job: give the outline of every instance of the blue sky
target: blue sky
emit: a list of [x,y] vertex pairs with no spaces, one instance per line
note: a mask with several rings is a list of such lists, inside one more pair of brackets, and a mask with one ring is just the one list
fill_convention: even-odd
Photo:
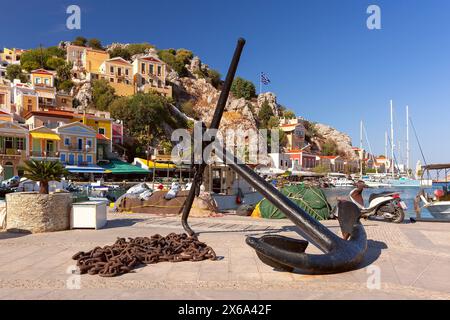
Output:
[[[359,145],[359,120],[364,120],[374,153],[384,153],[384,133],[389,127],[389,100],[393,98],[395,110],[396,139],[405,147],[405,107],[407,103],[429,162],[450,162],[450,150],[447,138],[450,124],[450,0],[398,0],[394,1],[364,0],[327,1],[323,0],[268,1],[260,0],[221,1],[203,0],[181,1],[106,1],[23,1],[20,6],[8,5],[7,14],[1,16],[5,27],[0,29],[0,46],[26,48],[53,45],[62,40],[71,40],[77,35],[100,38],[104,44],[115,42],[150,42],[160,48],[189,48],[207,64],[225,74],[236,40],[240,36],[246,38],[247,43],[237,74],[251,80],[258,86],[258,75],[262,70],[269,75],[272,83],[263,90],[276,92],[280,103],[308,119],[329,124],[350,134],[355,145]],[[81,30],[73,31],[65,28],[66,8],[71,4],[80,5],[82,13]],[[381,7],[382,30],[368,30],[366,26],[367,8],[371,3]],[[421,158],[418,147],[411,133],[412,164]]]

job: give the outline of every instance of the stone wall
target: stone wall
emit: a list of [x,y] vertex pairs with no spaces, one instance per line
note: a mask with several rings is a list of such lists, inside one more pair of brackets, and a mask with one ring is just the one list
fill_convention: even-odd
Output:
[[72,204],[72,198],[70,193],[63,193],[41,194],[32,192],[22,192],[18,193],[11,193],[6,195],[7,217],[7,230],[14,232],[28,232],[35,233],[57,231],[66,230],[70,228],[70,215]]

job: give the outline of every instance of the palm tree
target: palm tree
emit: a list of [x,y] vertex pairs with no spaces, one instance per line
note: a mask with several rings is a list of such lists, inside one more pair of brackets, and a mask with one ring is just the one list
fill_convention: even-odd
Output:
[[25,162],[25,166],[21,168],[24,172],[24,177],[34,181],[39,181],[40,188],[39,193],[42,194],[49,194],[49,181],[61,181],[61,177],[66,175],[69,173],[60,162],[56,161],[47,161],[27,160]]

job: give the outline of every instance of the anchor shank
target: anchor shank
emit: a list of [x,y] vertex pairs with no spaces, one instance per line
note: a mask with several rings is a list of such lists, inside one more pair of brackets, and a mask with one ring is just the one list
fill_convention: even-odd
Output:
[[314,244],[324,252],[329,252],[334,249],[337,244],[342,240],[327,228],[321,224],[279,191],[273,186],[269,184],[249,167],[239,162],[230,154],[226,152],[225,158],[228,165],[254,188],[279,209],[293,222],[300,227],[301,233],[306,239]]

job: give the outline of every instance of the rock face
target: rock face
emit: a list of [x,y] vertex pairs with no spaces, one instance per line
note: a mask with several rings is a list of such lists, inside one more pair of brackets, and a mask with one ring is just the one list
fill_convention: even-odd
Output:
[[346,158],[350,160],[358,160],[352,148],[352,143],[351,139],[348,135],[337,130],[328,125],[318,123],[314,125],[317,132],[317,137],[314,138],[314,142],[319,145],[320,149],[320,144],[328,140],[334,141],[336,144],[340,153]]
[[92,86],[90,82],[82,82],[77,85],[75,85],[72,89],[71,95],[80,102],[79,108],[87,109],[89,107],[92,97]]
[[6,195],[7,211],[7,230],[13,232],[27,232],[36,233],[58,231],[70,229],[70,215],[72,204],[72,198],[70,193],[39,194],[34,192],[11,193]]
[[267,93],[263,93],[259,95],[258,94],[256,107],[255,110],[257,115],[259,111],[265,101],[269,102],[268,103],[271,108],[274,115],[279,115],[279,106],[277,102],[276,96],[274,93],[268,92]]

